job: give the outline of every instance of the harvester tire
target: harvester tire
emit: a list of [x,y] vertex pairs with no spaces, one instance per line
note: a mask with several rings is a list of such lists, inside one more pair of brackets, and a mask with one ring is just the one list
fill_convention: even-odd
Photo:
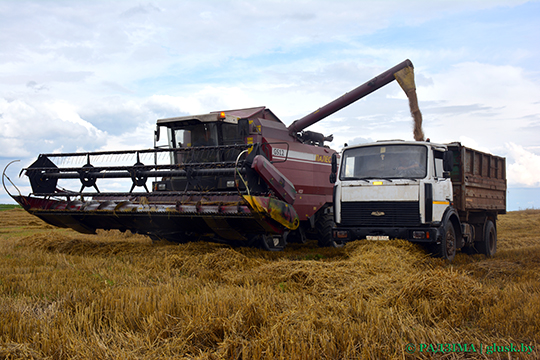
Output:
[[317,232],[317,239],[319,247],[330,247],[339,248],[344,246],[344,243],[339,243],[334,240],[332,234],[332,229],[335,225],[332,213],[323,213],[318,219],[315,225]]
[[266,250],[269,251],[282,251],[285,247],[285,242],[283,238],[284,237],[277,237],[270,235],[260,234],[262,235],[257,235],[257,241],[260,249]]
[[307,240],[304,228],[300,225],[297,229],[290,232],[288,234],[286,238],[287,243],[297,243],[304,244],[308,241]]

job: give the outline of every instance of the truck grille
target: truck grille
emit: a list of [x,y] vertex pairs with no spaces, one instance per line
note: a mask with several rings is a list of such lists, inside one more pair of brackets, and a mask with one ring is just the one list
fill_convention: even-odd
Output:
[[343,202],[341,205],[341,224],[345,226],[377,226],[391,227],[400,226],[416,226],[420,224],[419,202]]

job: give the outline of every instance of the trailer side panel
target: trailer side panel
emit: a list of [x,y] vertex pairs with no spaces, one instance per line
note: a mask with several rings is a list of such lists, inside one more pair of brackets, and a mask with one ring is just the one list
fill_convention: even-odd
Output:
[[451,179],[453,184],[454,200],[454,207],[459,211],[472,212],[486,210],[502,214],[506,213],[506,177],[505,158],[482,152],[462,146],[458,143],[448,144],[449,150],[453,151],[454,161],[454,166],[451,175]]

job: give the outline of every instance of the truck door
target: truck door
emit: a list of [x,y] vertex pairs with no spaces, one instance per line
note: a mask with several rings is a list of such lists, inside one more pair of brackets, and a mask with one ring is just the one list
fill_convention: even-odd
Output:
[[[434,149],[433,154],[433,159],[434,163],[433,172],[434,170],[432,188],[432,221],[440,221],[442,218],[444,213],[450,204],[452,197],[452,184],[450,178],[444,178],[444,169],[443,165],[444,151]],[[427,202],[425,206],[428,206]]]

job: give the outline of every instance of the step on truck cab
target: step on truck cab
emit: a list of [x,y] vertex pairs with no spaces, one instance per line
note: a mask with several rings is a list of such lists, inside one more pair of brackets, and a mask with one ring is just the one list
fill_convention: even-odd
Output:
[[330,181],[335,183],[333,195],[335,224],[331,235],[338,241],[352,241],[358,239],[378,240],[403,239],[426,245],[431,253],[452,261],[458,249],[468,253],[481,253],[491,256],[495,254],[497,238],[496,225],[497,215],[506,213],[506,175],[504,158],[467,148],[456,142],[448,144],[436,144],[431,142],[393,140],[345,147],[342,152],[338,171],[338,156],[333,157]]

